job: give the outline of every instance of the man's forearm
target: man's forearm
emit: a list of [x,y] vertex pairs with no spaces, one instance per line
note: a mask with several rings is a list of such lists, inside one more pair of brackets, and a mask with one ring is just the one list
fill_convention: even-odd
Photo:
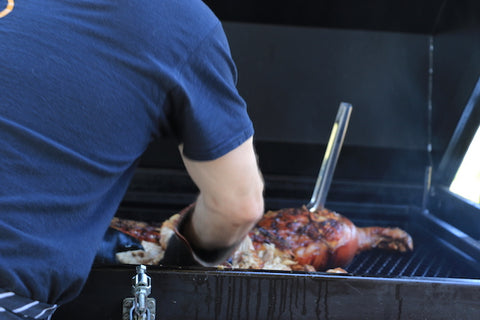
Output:
[[193,212],[185,222],[183,230],[183,234],[192,247],[208,250],[215,249],[227,248],[240,242],[263,214],[264,210],[263,193],[263,179],[258,167],[251,137],[240,146],[221,157],[211,161],[196,161],[183,157],[186,168],[193,180],[200,189],[200,193]]

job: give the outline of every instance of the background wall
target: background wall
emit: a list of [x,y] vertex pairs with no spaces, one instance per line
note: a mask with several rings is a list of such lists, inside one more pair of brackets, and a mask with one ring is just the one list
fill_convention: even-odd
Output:
[[326,143],[340,102],[344,101],[352,103],[353,109],[345,145],[416,149],[426,149],[428,62],[429,35],[371,31],[349,30],[235,23],[226,22],[224,26],[231,45],[232,54],[239,70],[238,88],[248,103],[250,113],[256,127],[258,140],[312,143]]
[[[391,2],[376,0],[363,1],[345,0],[307,0],[294,2],[283,0],[241,0],[206,1],[223,22],[239,72],[238,89],[247,101],[256,130],[256,145],[263,171],[279,174],[298,174],[312,177],[316,176],[336,112],[340,101],[350,102],[354,107],[344,146],[334,177],[338,179],[387,181],[422,185],[424,181],[425,167],[432,161],[435,173],[480,73],[479,6],[474,0],[434,0]],[[156,141],[142,160],[142,166],[178,167],[177,151],[171,140]],[[429,115],[429,46],[433,38],[432,111]],[[161,148],[167,144],[173,148],[171,153]],[[430,138],[432,145],[432,154],[426,150]]]

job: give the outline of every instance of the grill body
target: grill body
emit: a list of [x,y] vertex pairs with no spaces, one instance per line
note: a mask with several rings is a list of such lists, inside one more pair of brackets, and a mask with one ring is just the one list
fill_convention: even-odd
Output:
[[[149,266],[147,272],[152,278],[152,296],[157,300],[157,319],[414,319],[472,319],[480,310],[480,247],[469,237],[429,212],[413,205],[395,203],[398,194],[403,194],[402,199],[416,197],[417,189],[412,188],[410,197],[404,187],[364,186],[362,190],[382,190],[376,195],[377,203],[355,201],[354,191],[361,186],[342,182],[332,184],[332,198],[344,198],[344,201],[327,201],[328,207],[347,216],[358,226],[378,225],[402,227],[413,236],[415,248],[413,252],[404,254],[373,250],[360,254],[345,268],[349,275],[318,273],[241,270],[217,270],[213,268],[166,268],[159,266]],[[175,170],[145,170],[139,170],[117,216],[148,221],[161,221],[194,199],[197,192],[184,172]],[[57,319],[121,319],[121,300],[131,296],[131,279],[135,274],[135,266],[119,266],[95,265],[80,298],[58,310]],[[303,205],[307,200],[295,195],[313,189],[314,179],[298,179],[266,175],[266,186],[272,186],[265,203],[270,209]],[[189,192],[170,192],[177,189]],[[292,187],[294,192],[287,190]]]

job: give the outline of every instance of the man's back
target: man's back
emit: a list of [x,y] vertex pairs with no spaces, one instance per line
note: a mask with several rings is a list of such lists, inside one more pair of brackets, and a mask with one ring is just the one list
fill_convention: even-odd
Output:
[[[218,21],[201,1],[154,1],[143,3],[132,1],[36,1],[16,2],[12,11],[0,18],[0,228],[2,242],[0,253],[0,286],[41,301],[60,303],[71,299],[78,293],[89,270],[98,244],[127,187],[138,159],[153,137],[171,133],[185,143],[185,153],[200,160],[214,157],[219,145],[224,144],[226,149],[231,148],[227,143],[209,140],[218,128],[201,127],[194,121],[191,110],[176,109],[172,106],[196,104],[207,89],[198,74],[209,68],[217,68],[204,73],[207,80],[215,73],[223,81],[235,82],[235,70],[228,58],[215,55],[228,54],[228,48]],[[241,119],[230,130],[243,130],[243,136],[251,136],[253,129],[245,116],[244,103],[227,89],[218,95],[233,99]],[[203,59],[223,61],[219,66],[203,65]],[[213,38],[206,45],[204,38]]]

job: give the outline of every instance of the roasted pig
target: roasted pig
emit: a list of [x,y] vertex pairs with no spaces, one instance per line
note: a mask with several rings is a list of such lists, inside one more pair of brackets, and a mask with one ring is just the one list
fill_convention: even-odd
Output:
[[[398,228],[369,227],[363,228],[357,227],[347,218],[333,211],[326,209],[310,212],[306,207],[281,209],[277,211],[268,211],[253,229],[227,262],[219,267],[224,268],[287,270],[324,271],[330,268],[344,267],[350,263],[355,255],[363,251],[377,248],[403,252],[413,250],[413,241],[409,234]],[[145,249],[118,253],[117,258],[120,263],[132,263],[157,264],[162,258],[170,237],[185,209],[181,213],[174,215],[160,226],[137,221],[114,218],[111,223],[111,227],[137,238],[141,241]]]

